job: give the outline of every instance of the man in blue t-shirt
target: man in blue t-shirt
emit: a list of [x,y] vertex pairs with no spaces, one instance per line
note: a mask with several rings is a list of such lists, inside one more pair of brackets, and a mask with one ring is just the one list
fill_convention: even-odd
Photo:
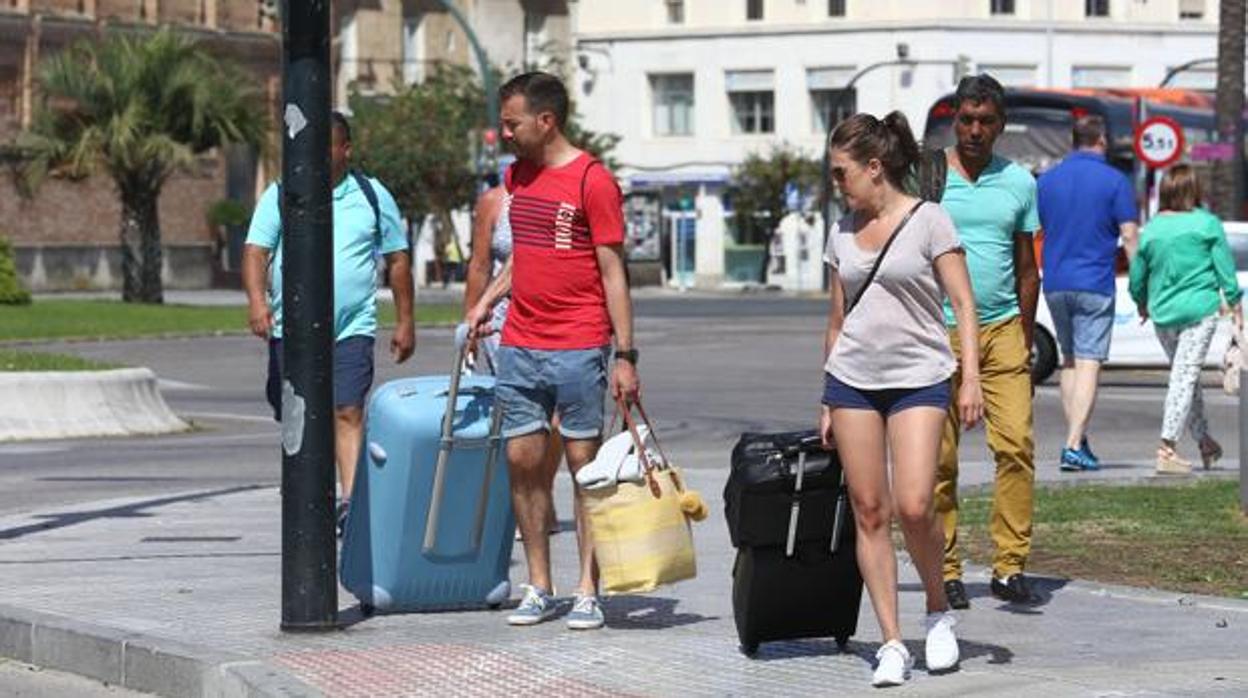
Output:
[[[331,164],[334,266],[333,275],[335,338],[334,363],[335,447],[341,494],[337,512],[339,535],[348,509],[363,432],[363,407],[374,376],[374,338],[377,326],[377,255],[384,257],[397,314],[396,327],[390,345],[392,357],[400,364],[414,353],[413,284],[407,242],[396,203],[390,193],[376,180],[348,170],[351,147],[350,126],[342,113],[332,113]],[[282,265],[280,184],[274,183],[263,193],[255,208],[244,248],[243,282],[248,298],[251,331],[269,343],[269,372],[266,393],[276,419],[280,420],[283,389],[282,370]]]
[[1077,118],[1073,127],[1074,152],[1040,178],[1038,189],[1039,214],[1044,232],[1043,266],[1043,288],[1057,336],[1062,361],[1061,396],[1068,427],[1067,440],[1061,452],[1060,467],[1062,471],[1098,470],[1100,464],[1088,445],[1086,431],[1095,401],[1101,364],[1108,358],[1115,313],[1115,264],[1120,237],[1128,256],[1133,258],[1137,242],[1137,212],[1133,188],[1124,174],[1106,162],[1107,139],[1104,119],[1094,114]]

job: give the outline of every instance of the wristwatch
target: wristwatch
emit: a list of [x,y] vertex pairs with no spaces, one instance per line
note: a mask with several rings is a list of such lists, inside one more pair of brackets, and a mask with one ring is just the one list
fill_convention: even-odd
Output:
[[631,349],[621,350],[617,349],[614,354],[615,360],[621,360],[626,361],[636,366],[638,361],[639,353],[637,349]]

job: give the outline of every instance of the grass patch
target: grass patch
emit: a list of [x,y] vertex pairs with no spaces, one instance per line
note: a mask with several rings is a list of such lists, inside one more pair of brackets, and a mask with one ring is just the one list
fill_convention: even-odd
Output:
[[39,352],[18,351],[0,348],[0,372],[66,371],[94,371],[121,368],[120,365],[101,362],[70,355]]
[[[1136,586],[1166,589],[1182,592],[1248,598],[1248,518],[1240,512],[1237,480],[1209,480],[1171,486],[1124,486],[1096,485],[1036,489],[1033,546],[1028,568],[1034,572]],[[962,498],[959,535],[967,555],[978,564],[990,564],[993,548],[987,527],[992,505],[991,495]]]
[[[156,336],[185,336],[247,333],[247,314],[244,306],[203,306],[127,304],[119,301],[40,299],[28,306],[0,306],[0,341],[24,341],[66,339],[125,339]],[[416,316],[417,326],[456,322],[463,317],[459,305],[418,305]],[[393,326],[395,313],[392,303],[380,303],[379,320],[383,327]]]

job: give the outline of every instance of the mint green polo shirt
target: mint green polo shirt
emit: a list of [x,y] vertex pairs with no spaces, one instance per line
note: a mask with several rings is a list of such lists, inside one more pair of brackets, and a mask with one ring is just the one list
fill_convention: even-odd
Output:
[[[375,336],[377,324],[376,299],[379,256],[409,248],[398,208],[392,196],[378,180],[369,178],[378,199],[380,220],[352,175],[347,175],[334,189],[332,195],[334,274],[334,317],[336,342],[354,336]],[[269,301],[274,320],[272,338],[282,338],[282,248],[280,244],[281,220],[278,186],[274,183],[268,187],[256,205],[245,243],[273,250],[270,278]]]
[[[949,167],[941,203],[954,222],[965,253],[980,325],[999,322],[1019,315],[1014,256],[1015,233],[1034,234],[1040,227],[1036,201],[1036,180],[1026,169],[1007,159],[996,155],[974,183],[968,182],[953,166]],[[957,322],[947,298],[944,305],[946,325],[954,326]]]

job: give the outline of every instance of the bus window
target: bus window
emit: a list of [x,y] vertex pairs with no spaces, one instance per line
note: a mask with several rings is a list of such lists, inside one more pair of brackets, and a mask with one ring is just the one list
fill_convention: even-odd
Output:
[[[994,149],[997,154],[1015,161],[1034,173],[1042,172],[1066,156],[1070,150],[1072,119],[1070,112],[1065,110],[1031,107],[1010,107],[1005,129],[999,138]],[[928,148],[943,148],[955,144],[952,116],[934,116],[929,118],[926,129],[924,145]]]

